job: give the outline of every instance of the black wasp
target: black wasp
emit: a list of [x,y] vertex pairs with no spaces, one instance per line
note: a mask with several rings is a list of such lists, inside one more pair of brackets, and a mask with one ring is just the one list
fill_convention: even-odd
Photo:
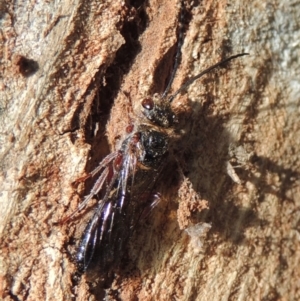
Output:
[[178,39],[177,52],[173,71],[166,89],[162,95],[156,94],[141,101],[141,115],[131,124],[126,129],[127,135],[118,150],[107,155],[89,175],[93,177],[99,175],[90,192],[72,215],[67,218],[71,218],[76,212],[81,211],[96,194],[99,199],[97,206],[81,237],[76,257],[79,272],[84,272],[95,265],[103,274],[110,270],[120,256],[133,230],[141,218],[145,217],[150,210],[155,206],[159,199],[159,195],[152,192],[158,177],[162,171],[168,156],[169,142],[167,130],[173,127],[176,121],[176,117],[172,110],[171,105],[174,98],[196,80],[217,67],[235,58],[246,55],[246,53],[238,54],[227,58],[208,68],[199,74],[191,78],[179,88],[176,92],[171,95],[169,93],[175,75],[179,60],[182,42],[182,32]]

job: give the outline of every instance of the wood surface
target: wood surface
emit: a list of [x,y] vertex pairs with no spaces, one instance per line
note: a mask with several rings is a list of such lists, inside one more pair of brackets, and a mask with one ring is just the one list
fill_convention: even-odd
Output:
[[[279,300],[300,300],[300,233],[300,179],[300,100],[300,14],[299,1],[185,1],[184,38],[181,63],[171,90],[176,90],[189,78],[222,59],[236,53],[249,52],[249,56],[237,59],[197,81],[174,99],[173,107],[180,120],[172,138],[171,159],[157,188],[162,195],[162,200],[145,222],[137,228],[129,245],[121,270],[115,275],[107,289],[96,274],[75,279],[76,267],[72,258],[81,234],[91,212],[91,207],[63,225],[58,222],[75,210],[92,185],[92,180],[77,181],[96,166],[103,157],[119,146],[134,113],[138,115],[141,100],[148,95],[162,92],[173,64],[176,47],[176,32],[180,9],[179,1],[93,1],[0,1],[0,277],[0,300],[6,300]],[[204,222],[211,225],[209,231],[188,235],[186,228]]]

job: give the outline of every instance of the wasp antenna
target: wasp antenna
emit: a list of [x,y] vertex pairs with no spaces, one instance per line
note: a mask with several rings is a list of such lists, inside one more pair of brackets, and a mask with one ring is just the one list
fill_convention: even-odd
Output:
[[242,56],[249,55],[249,53],[239,53],[241,54],[234,55],[227,58],[211,66],[203,71],[197,75],[191,78],[180,87],[174,94],[169,97],[169,102],[172,102],[175,97],[181,92],[184,90],[195,81],[200,78],[204,75],[208,73],[214,69],[234,59]]

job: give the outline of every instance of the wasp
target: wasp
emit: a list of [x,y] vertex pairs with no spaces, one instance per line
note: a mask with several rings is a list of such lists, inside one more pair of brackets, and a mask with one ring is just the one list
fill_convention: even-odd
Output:
[[157,93],[150,97],[144,98],[140,104],[141,114],[126,129],[126,136],[118,149],[105,157],[93,171],[88,175],[96,180],[90,192],[84,199],[77,209],[66,219],[69,219],[82,210],[93,197],[97,195],[98,201],[96,207],[81,237],[76,256],[78,271],[82,273],[95,266],[104,274],[115,266],[134,230],[142,219],[156,206],[160,199],[160,195],[154,192],[154,188],[159,176],[163,171],[169,156],[170,146],[170,139],[167,131],[175,126],[177,119],[171,107],[173,100],[190,85],[212,70],[236,58],[247,55],[247,52],[231,56],[206,69],[188,80],[176,91],[170,95],[170,89],[177,69],[181,51],[182,39],[182,34],[178,39],[176,56],[173,70],[167,87],[161,95]]

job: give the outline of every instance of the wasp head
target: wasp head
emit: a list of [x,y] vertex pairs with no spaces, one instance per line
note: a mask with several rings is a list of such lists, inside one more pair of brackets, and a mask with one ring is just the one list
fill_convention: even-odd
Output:
[[176,117],[174,113],[171,108],[171,104],[166,99],[161,97],[158,93],[154,94],[152,98],[145,98],[142,102],[142,111],[145,117],[154,124],[162,127],[167,128],[171,127],[176,121]]

